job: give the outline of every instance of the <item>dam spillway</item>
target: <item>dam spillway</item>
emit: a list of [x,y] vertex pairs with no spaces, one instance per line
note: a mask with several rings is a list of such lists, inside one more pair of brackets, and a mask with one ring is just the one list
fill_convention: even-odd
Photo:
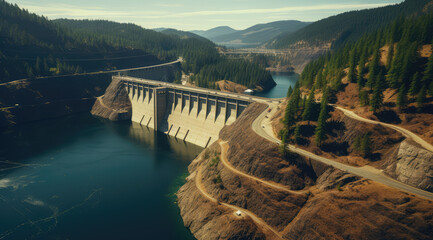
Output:
[[222,92],[214,90],[192,87],[169,83],[132,77],[122,76],[114,76],[113,80],[120,80],[126,89],[132,106],[132,121],[144,126],[163,132],[180,140],[186,141],[202,147],[206,147],[218,139],[220,130],[226,125],[232,124],[249,104],[255,101],[254,97],[242,95]]

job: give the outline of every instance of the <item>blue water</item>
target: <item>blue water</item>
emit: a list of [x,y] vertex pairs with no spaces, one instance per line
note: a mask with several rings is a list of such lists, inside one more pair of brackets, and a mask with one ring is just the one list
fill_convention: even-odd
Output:
[[296,83],[299,79],[299,75],[298,74],[286,73],[278,73],[272,72],[274,73],[271,73],[274,80],[277,84],[275,87],[270,90],[266,92],[255,93],[254,95],[269,98],[281,98],[286,97],[287,93],[288,90],[291,85],[292,89]]
[[174,194],[183,183],[189,162],[200,152],[202,148],[179,141],[130,122],[113,123],[97,119],[86,114],[29,124],[1,132],[0,141],[0,239],[194,239],[188,229],[183,226]]

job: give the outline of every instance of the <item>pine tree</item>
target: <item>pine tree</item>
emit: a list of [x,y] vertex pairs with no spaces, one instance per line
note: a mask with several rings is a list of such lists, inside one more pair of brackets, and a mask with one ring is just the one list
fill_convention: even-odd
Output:
[[366,158],[370,156],[371,154],[371,146],[370,133],[368,133],[364,135],[361,142],[361,153],[362,153],[364,158]]
[[409,84],[410,80],[410,75],[409,75],[413,68],[417,58],[418,50],[418,44],[414,41],[409,47],[404,57],[402,68],[399,77],[399,83]]
[[409,94],[412,96],[416,96],[419,91],[420,81],[420,76],[419,72],[416,72],[413,77],[410,85]]
[[361,107],[366,106],[370,105],[369,104],[369,96],[367,91],[365,90],[361,90],[359,94],[360,105]]
[[298,111],[298,105],[299,100],[297,100],[298,97],[296,96],[299,96],[299,90],[300,89],[296,88],[293,93],[287,105],[285,112],[285,116],[283,122],[285,123],[287,131],[288,130],[290,130],[296,122],[296,115]]
[[301,99],[301,95],[299,87],[297,87],[293,92],[291,98],[292,103],[293,101],[294,112],[297,113],[298,113],[299,109],[299,107]]
[[310,92],[308,99],[308,100],[306,103],[306,105],[303,113],[302,118],[304,121],[308,120],[308,125],[310,125],[310,121],[312,117],[313,113],[313,108],[315,104],[315,89],[313,88]]
[[430,96],[433,96],[433,81],[431,81],[429,85],[429,89],[428,92]]
[[327,104],[322,104],[321,106],[321,110],[319,116],[316,129],[315,130],[315,141],[317,145],[317,146],[321,146],[326,136],[326,121],[328,116],[327,109]]
[[362,138],[359,134],[355,139],[353,146],[353,147],[355,151],[359,151],[361,150],[361,146]]
[[306,106],[307,98],[307,97],[305,94],[302,101],[302,110],[304,111]]
[[348,77],[348,81],[353,83],[356,82],[356,61],[357,63],[356,49],[353,49],[350,54],[349,66]]
[[27,64],[26,67],[26,71],[27,75],[29,78],[33,78],[34,77],[34,73],[32,68]]
[[286,158],[288,154],[288,147],[286,135],[283,135],[282,140],[280,146],[280,152],[283,157]]
[[296,126],[294,135],[295,141],[296,144],[300,144],[301,140],[301,135],[300,126],[298,123]]
[[417,108],[420,109],[422,108],[424,103],[425,103],[426,99],[426,88],[424,84],[418,94],[417,99]]
[[366,53],[366,48],[364,48],[363,52],[360,58],[358,69],[357,80],[358,88],[361,89],[364,87],[364,77],[363,77],[365,69]]
[[[422,84],[429,84],[429,82],[433,82],[433,54],[431,54],[431,56],[429,58],[424,71],[422,81],[421,79]],[[433,89],[430,88],[431,91],[433,91]],[[431,95],[433,95],[432,93]]]
[[34,66],[35,72],[38,76],[40,76],[42,75],[42,71],[43,67],[42,62],[39,56],[38,56],[36,60],[35,67]]
[[392,61],[394,56],[394,43],[391,43],[389,47],[388,55],[387,58],[386,69],[389,70],[391,66]]
[[399,90],[397,98],[397,105],[400,109],[405,107],[407,103],[407,93],[405,84],[402,84]]
[[288,93],[287,91],[287,96],[285,97],[289,98],[293,92],[292,86],[289,86]]
[[376,81],[373,90],[373,94],[370,102],[371,108],[371,109],[375,114],[379,108],[383,105],[383,94],[381,84],[381,78],[379,74],[378,77],[376,79]]
[[379,65],[380,51],[378,44],[375,48],[372,61],[369,64],[369,74],[367,82],[367,85],[372,89],[375,84],[376,78],[377,73]]
[[388,72],[387,79],[388,85],[393,88],[398,88],[400,83],[399,80],[403,66],[404,58],[404,52],[403,54],[404,49],[407,49],[407,43],[403,42],[400,42],[397,47],[397,51],[391,63],[391,65]]

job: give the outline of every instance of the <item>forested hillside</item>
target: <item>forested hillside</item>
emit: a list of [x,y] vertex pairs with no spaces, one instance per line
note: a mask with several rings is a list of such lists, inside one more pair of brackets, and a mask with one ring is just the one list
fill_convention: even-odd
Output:
[[244,85],[252,87],[258,85],[266,89],[275,85],[271,75],[264,68],[257,64],[251,64],[244,60],[230,61],[219,54],[214,44],[210,41],[191,33],[185,33],[181,31],[167,29],[160,33],[142,28],[132,24],[122,24],[113,22],[105,21],[75,20],[64,20],[55,20],[66,28],[85,33],[96,33],[101,35],[110,40],[113,45],[120,46],[125,45],[134,48],[143,49],[154,54],[160,58],[169,58],[173,59],[177,56],[182,56],[185,60],[182,65],[182,69],[187,73],[192,73],[196,75],[191,79],[200,87],[216,88],[215,82],[221,80],[229,80]]
[[[369,110],[376,114],[380,112],[384,106],[384,92],[397,93],[396,101],[389,100],[387,107],[391,109],[394,107],[403,110],[410,104],[420,112],[424,112],[424,106],[429,98],[433,97],[433,56],[432,52],[433,30],[433,13],[429,13],[422,16],[401,17],[389,25],[362,37],[359,41],[347,45],[336,52],[323,56],[317,60],[310,63],[303,72],[300,78],[300,84],[294,89],[289,91],[290,100],[286,110],[285,120],[286,130],[283,135],[288,136],[289,133],[296,133],[296,122],[304,120],[317,121],[316,134],[316,144],[320,145],[325,136],[329,108],[326,104],[328,100],[336,100],[337,93],[344,91],[348,84],[357,84],[357,93],[350,93],[351,97],[358,96],[360,107],[368,106]],[[302,101],[300,86],[310,90],[310,96]],[[315,103],[315,93],[318,88],[323,95],[321,105]]]
[[5,82],[22,78],[44,76],[60,75],[96,71],[134,66],[139,66],[145,64],[151,64],[159,62],[157,58],[145,51],[110,44],[105,38],[92,34],[84,34],[67,30],[50,21],[43,17],[38,16],[20,8],[16,5],[12,5],[2,0],[0,2],[0,82]]
[[366,33],[376,30],[392,22],[401,16],[406,16],[414,14],[418,15],[423,12],[432,7],[432,0],[407,0],[402,3],[394,5],[379,8],[363,10],[348,12],[324,19],[311,24],[293,33],[284,33],[278,36],[274,39],[268,42],[267,46],[270,48],[286,48],[294,44],[299,43],[310,45],[319,45],[331,43],[334,48],[342,46],[347,42],[355,41]]
[[[228,61],[219,55],[213,43],[201,37],[189,33],[185,34],[179,31],[168,31],[161,33],[145,29],[133,24],[122,24],[108,21],[72,20],[61,19],[53,21],[29,12],[7,2],[0,0],[0,83],[23,78],[100,71],[149,65],[164,61],[174,60],[181,56],[185,60],[182,65],[183,69],[186,73],[199,73],[205,65],[227,66],[221,63]],[[238,69],[235,73],[243,76],[242,81],[253,85],[263,82],[263,79],[253,75],[243,67],[246,63],[242,61],[231,62],[231,66]],[[233,71],[229,71],[228,80],[237,81],[238,78]],[[269,79],[270,73],[266,73],[265,81]],[[258,64],[252,68],[262,69]],[[214,84],[206,82],[206,87]],[[222,68],[218,70],[228,72]]]

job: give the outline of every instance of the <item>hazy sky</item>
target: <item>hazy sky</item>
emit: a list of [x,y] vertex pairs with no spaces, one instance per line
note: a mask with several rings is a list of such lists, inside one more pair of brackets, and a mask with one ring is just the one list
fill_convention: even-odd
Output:
[[20,7],[25,8],[32,12],[43,15],[51,19],[62,18],[85,19],[103,19],[121,22],[131,22],[147,28],[168,27],[184,30],[209,29],[213,27],[226,25],[238,29],[243,29],[256,24],[282,20],[315,21],[336,14],[352,10],[371,8],[398,3],[403,0],[285,0],[185,0],[181,1],[175,0],[156,0],[152,1],[146,0],[6,0],[12,3],[17,3]]

